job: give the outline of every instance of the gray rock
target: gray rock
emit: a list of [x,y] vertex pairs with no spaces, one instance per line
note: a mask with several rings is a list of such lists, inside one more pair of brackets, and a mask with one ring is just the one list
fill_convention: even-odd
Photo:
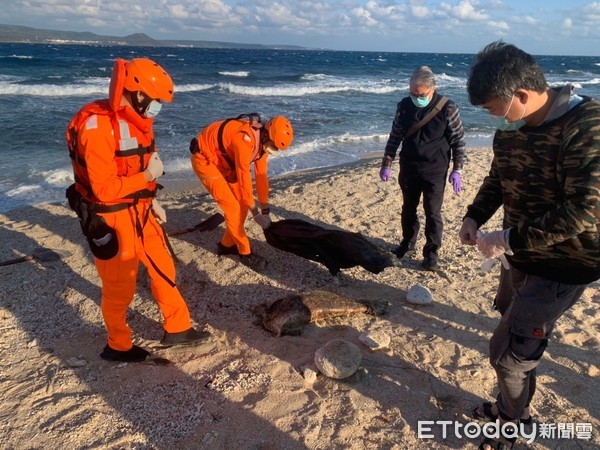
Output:
[[426,287],[419,285],[413,285],[409,290],[406,295],[406,299],[409,303],[419,305],[425,305],[433,303],[433,298],[431,293]]
[[84,358],[80,357],[71,357],[66,360],[66,361],[69,366],[74,368],[79,367],[83,367],[88,364],[87,363],[87,362]]
[[330,378],[339,379],[347,378],[355,373],[359,367],[362,359],[362,355],[360,349],[355,345],[350,342],[340,339],[334,339],[323,346],[316,351],[314,360],[317,367],[322,374]]
[[359,336],[359,340],[367,346],[375,350],[389,347],[391,340],[390,336],[385,333],[381,331],[372,331],[374,332],[364,333]]

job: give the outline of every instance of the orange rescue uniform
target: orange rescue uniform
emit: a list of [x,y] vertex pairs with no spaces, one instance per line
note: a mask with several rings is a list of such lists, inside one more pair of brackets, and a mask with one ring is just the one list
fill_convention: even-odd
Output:
[[[102,284],[102,297],[101,308],[108,336],[108,344],[113,350],[126,351],[132,348],[131,330],[126,323],[126,313],[135,293],[137,272],[140,260],[147,268],[151,281],[151,289],[164,318],[163,328],[170,333],[185,331],[191,327],[190,315],[186,304],[175,284],[175,266],[168,249],[163,231],[151,212],[151,204],[156,182],[146,182],[143,172],[154,149],[152,119],[141,118],[130,106],[120,106],[116,113],[107,108],[106,114],[91,114],[80,128],[77,137],[77,153],[82,162],[74,161],[77,189],[92,203],[103,205],[124,205],[123,209],[115,212],[105,212],[99,213],[118,236],[119,250],[116,256],[108,260],[94,259]],[[139,195],[137,199],[133,198],[136,192],[151,192],[150,196]],[[150,149],[144,153],[139,151],[143,148]]]
[[222,135],[222,143],[233,168],[221,153],[218,140],[219,129],[223,121],[216,122],[210,125],[197,136],[199,151],[191,156],[193,170],[224,212],[226,230],[221,240],[222,245],[228,247],[236,246],[240,255],[247,255],[251,253],[250,244],[244,225],[249,210],[255,208],[254,192],[251,174],[251,166],[254,162],[254,176],[258,201],[263,205],[268,204],[269,190],[267,154],[263,150],[260,144],[260,129],[248,121],[230,120],[224,127]]

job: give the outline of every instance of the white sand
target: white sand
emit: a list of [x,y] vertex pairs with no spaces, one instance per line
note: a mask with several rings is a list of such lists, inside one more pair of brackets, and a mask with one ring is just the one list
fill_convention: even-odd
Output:
[[[38,246],[71,252],[57,262],[29,261],[0,268],[0,449],[58,448],[159,449],[474,449],[482,440],[455,436],[451,428],[444,440],[441,426],[432,426],[433,439],[418,439],[418,420],[470,422],[470,410],[495,395],[495,376],[487,360],[488,340],[500,316],[491,307],[497,283],[498,266],[482,275],[477,249],[460,245],[457,235],[462,216],[489,167],[490,149],[471,149],[463,194],[456,197],[448,187],[444,209],[446,227],[440,274],[420,270],[420,254],[376,275],[359,267],[345,270],[335,281],[323,266],[269,247],[256,224],[248,223],[254,251],[269,259],[269,268],[262,276],[239,264],[236,258],[217,257],[214,252],[223,229],[186,234],[171,240],[178,256],[178,283],[196,322],[213,332],[214,344],[191,350],[155,350],[162,335],[160,313],[151,295],[146,272],[140,269],[138,289],[129,318],[135,342],[174,362],[168,366],[108,363],[97,357],[106,341],[99,305],[99,279],[75,217],[65,204],[24,208],[0,215],[0,261],[30,254]],[[529,446],[522,439],[516,448],[547,449],[590,449],[600,447],[599,284],[594,282],[577,305],[561,319],[538,374],[538,393],[532,404],[536,421],[547,424],[592,424],[592,440],[539,437]],[[399,243],[401,194],[396,182],[378,182],[378,158],[346,166],[288,175],[272,181],[272,214],[277,218],[304,218],[322,225],[360,232],[382,248],[391,249]],[[326,289],[356,300],[385,299],[392,305],[384,316],[355,315],[308,325],[302,336],[275,337],[257,325],[251,309],[291,293]],[[315,349],[336,337],[351,341],[363,350],[361,369],[348,379],[333,380],[320,375],[313,384],[302,377],[303,368],[312,364]],[[217,211],[215,203],[199,184],[192,190],[162,194],[170,230],[188,228]],[[357,338],[363,332],[379,332],[392,336],[389,350],[372,351]],[[404,294],[417,283],[433,292],[434,304],[426,306],[409,305]],[[500,227],[498,218],[485,229]]]

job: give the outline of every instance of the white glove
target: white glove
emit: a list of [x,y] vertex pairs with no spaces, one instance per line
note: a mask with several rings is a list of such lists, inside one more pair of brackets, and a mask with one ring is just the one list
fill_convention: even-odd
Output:
[[164,209],[158,202],[156,198],[153,198],[152,203],[152,210],[159,223],[165,223],[167,222],[167,218],[166,213]]
[[269,228],[271,224],[271,219],[269,215],[262,214],[258,214],[253,216],[253,218],[256,222],[263,230]]
[[493,267],[497,260],[498,259],[499,259],[503,266],[506,270],[510,270],[511,267],[510,264],[506,258],[505,254],[501,254],[498,258],[495,258],[486,259],[482,262],[480,267],[482,271],[482,272],[487,273]]
[[501,257],[499,256],[506,254],[513,255],[509,245],[509,237],[510,229],[511,228],[487,233],[479,231],[477,233],[477,247],[486,259]]
[[151,177],[151,181],[155,180],[163,175],[164,170],[164,166],[162,162],[158,153],[154,152],[151,156],[149,160],[148,165],[145,172],[149,173]]

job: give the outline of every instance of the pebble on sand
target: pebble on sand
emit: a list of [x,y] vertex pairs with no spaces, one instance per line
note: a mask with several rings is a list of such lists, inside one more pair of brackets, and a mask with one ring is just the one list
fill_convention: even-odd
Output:
[[354,374],[358,369],[362,359],[362,355],[360,349],[352,343],[341,339],[333,339],[315,352],[315,364],[321,373],[328,377],[336,379],[341,379],[346,378]]
[[391,337],[387,334],[383,332],[379,331],[372,331],[367,333],[363,333],[359,336],[359,340],[371,349],[375,350],[379,349],[388,348],[391,342]]
[[406,299],[409,303],[419,305],[425,305],[433,303],[433,298],[431,292],[426,287],[419,285],[413,285],[409,290],[406,295]]

